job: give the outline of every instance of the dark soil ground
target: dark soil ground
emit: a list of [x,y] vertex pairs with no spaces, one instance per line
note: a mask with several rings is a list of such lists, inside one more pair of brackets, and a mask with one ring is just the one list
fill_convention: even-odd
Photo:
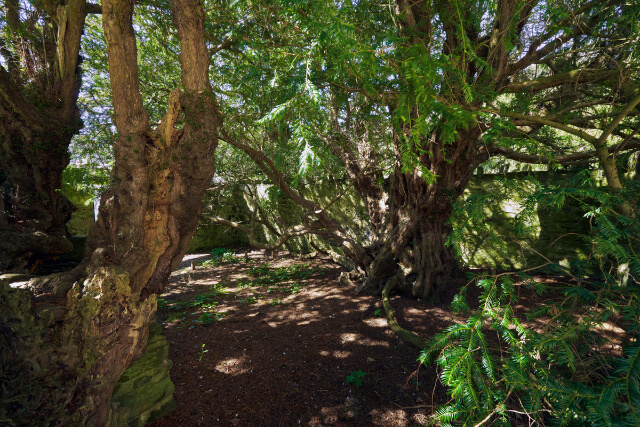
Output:
[[[337,279],[342,269],[325,258],[302,259],[283,253],[268,259],[259,251],[248,254],[248,263],[243,254],[234,262],[224,262],[216,266],[198,266],[194,272],[187,266],[174,273],[158,308],[158,319],[170,344],[171,372],[178,408],[167,416],[153,423],[152,427],[213,425],[260,426],[304,426],[346,425],[412,426],[426,423],[435,406],[446,402],[447,397],[434,369],[425,369],[416,362],[419,351],[399,340],[388,327],[379,298],[356,295],[353,288],[340,285]],[[412,298],[391,297],[401,324],[425,337],[443,329],[452,321],[449,311],[436,307],[427,307]],[[195,256],[196,263],[211,256]]]
[[[173,362],[172,375],[178,408],[167,416],[152,423],[151,427],[200,426],[410,426],[430,424],[430,416],[437,406],[447,402],[446,390],[439,381],[436,367],[420,367],[417,361],[419,351],[398,339],[388,327],[380,298],[356,295],[353,288],[339,284],[338,279],[341,269],[326,258],[301,259],[282,252],[273,258],[257,251],[224,257],[228,261],[198,267],[192,271],[188,266],[191,260],[198,262],[212,257],[208,255],[191,255],[172,276],[170,284],[159,302],[158,319],[170,344],[169,357]],[[465,280],[452,283],[451,292],[438,306],[427,306],[415,300],[398,296],[391,297],[399,324],[427,339],[451,324],[466,320],[455,316],[448,307],[452,297]]]

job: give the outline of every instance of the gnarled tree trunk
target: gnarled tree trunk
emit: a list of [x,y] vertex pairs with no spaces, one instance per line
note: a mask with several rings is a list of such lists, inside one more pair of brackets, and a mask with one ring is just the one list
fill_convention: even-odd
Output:
[[18,1],[6,1],[4,9],[10,42],[14,45],[14,51],[21,52],[22,58],[14,58],[8,49],[1,50],[9,69],[0,66],[0,197],[4,208],[0,215],[0,271],[26,272],[37,267],[37,263],[48,257],[57,256],[73,250],[64,226],[75,208],[60,191],[62,172],[69,163],[68,147],[72,137],[80,130],[81,123],[76,106],[80,85],[80,75],[78,64],[81,37],[86,12],[85,0],[73,0],[57,7],[52,3],[44,4],[48,14],[45,27],[40,34],[21,19]]
[[473,146],[479,133],[478,128],[463,132],[457,142],[443,149],[439,144],[433,143],[430,155],[422,155],[419,160],[436,178],[434,182],[427,181],[418,168],[410,172],[403,172],[399,163],[391,176],[389,206],[390,221],[383,245],[377,252],[373,261],[365,273],[364,283],[358,288],[361,293],[380,295],[388,281],[393,281],[390,289],[435,303],[446,288],[448,281],[457,270],[457,263],[452,249],[446,245],[446,239],[452,228],[448,223],[453,210],[453,203],[464,191],[480,159]]
[[65,225],[75,208],[69,200],[60,192],[62,172],[69,162],[67,150],[72,134],[63,130],[52,121],[43,121],[41,129],[35,129],[19,116],[0,105],[1,138],[0,147],[0,182],[4,207],[3,219],[0,223],[0,271],[29,271],[36,267],[38,262],[46,258],[60,255],[72,251],[72,245],[68,239]]
[[[137,69],[136,41],[132,25],[133,2],[125,0],[106,0],[101,2],[117,128],[120,137],[115,145],[115,163],[110,190],[103,195],[98,221],[91,232],[84,261],[73,271],[28,281],[24,285],[35,295],[36,311],[24,291],[8,287],[13,278],[7,278],[1,285],[0,297],[7,303],[0,319],[6,346],[2,346],[2,383],[14,388],[2,390],[3,409],[0,418],[19,424],[92,425],[121,425],[121,415],[110,400],[114,386],[124,371],[144,350],[148,335],[148,327],[156,309],[155,293],[161,292],[171,271],[179,263],[196,228],[202,208],[202,196],[214,173],[214,155],[220,118],[208,80],[208,59],[204,38],[202,5],[196,0],[175,0],[173,13],[181,44],[182,88],[171,93],[167,114],[157,129],[152,130],[140,96]],[[185,119],[181,130],[175,124],[182,113]]]

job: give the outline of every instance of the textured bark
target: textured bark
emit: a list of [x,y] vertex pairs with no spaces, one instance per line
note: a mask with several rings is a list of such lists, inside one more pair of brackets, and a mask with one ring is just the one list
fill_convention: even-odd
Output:
[[391,176],[389,213],[390,221],[383,247],[377,252],[374,260],[366,271],[366,279],[359,289],[362,293],[380,295],[389,280],[393,282],[389,290],[411,295],[429,302],[436,302],[446,287],[449,280],[458,268],[453,250],[445,245],[446,237],[452,231],[448,221],[452,213],[455,200],[462,194],[481,158],[473,147],[480,129],[474,128],[463,133],[458,141],[444,149],[438,144],[432,144],[431,154],[420,158],[421,164],[438,177],[434,183],[428,183],[417,169],[404,174],[399,165]]
[[[118,139],[115,145],[115,162],[110,189],[102,196],[99,218],[89,236],[86,255],[80,266],[69,272],[30,280],[23,284],[34,296],[37,314],[24,290],[11,289],[4,283],[0,293],[0,299],[14,302],[0,313],[0,324],[11,345],[2,349],[2,383],[18,385],[21,379],[29,379],[29,385],[2,391],[2,403],[8,410],[0,416],[17,424],[76,425],[116,425],[123,419],[111,402],[113,387],[124,371],[145,349],[149,324],[156,310],[155,294],[162,290],[172,270],[182,258],[199,221],[202,197],[214,174],[214,155],[220,118],[208,80],[208,60],[204,40],[202,5],[197,1],[176,1],[174,5],[174,23],[178,30],[181,45],[182,89],[176,89],[169,98],[168,112],[158,129],[151,129],[141,99],[137,74],[136,42],[131,21],[133,2],[118,0],[104,0],[102,7]],[[184,115],[184,126],[178,129],[175,125],[178,115]],[[14,282],[22,278],[13,277],[4,282]],[[30,322],[31,328],[20,327]]]
[[[72,137],[81,127],[76,105],[80,84],[78,65],[81,32],[84,26],[85,4],[84,0],[73,0],[53,10],[49,20],[52,30],[44,35],[38,46],[31,45],[22,35],[29,31],[20,20],[16,2],[8,2],[5,10],[14,44],[22,47],[24,72],[20,73],[16,64],[17,58],[8,58],[8,71],[0,66],[0,188],[5,210],[0,225],[0,271],[30,271],[43,259],[71,251],[72,246],[67,238],[64,226],[74,208],[67,198],[60,193],[62,172],[69,162],[68,147]],[[45,53],[39,53],[44,47]]]

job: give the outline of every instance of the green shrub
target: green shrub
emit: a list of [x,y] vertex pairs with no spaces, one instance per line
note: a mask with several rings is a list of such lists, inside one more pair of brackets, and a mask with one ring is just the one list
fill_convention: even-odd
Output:
[[[434,337],[419,359],[423,364],[437,363],[442,370],[441,379],[452,398],[450,403],[438,408],[436,415],[442,425],[511,425],[518,413],[540,424],[576,426],[640,426],[640,345],[638,335],[640,325],[639,284],[640,271],[639,254],[640,224],[637,219],[619,215],[616,210],[625,195],[633,197],[638,189],[630,190],[636,183],[631,183],[625,191],[614,195],[591,186],[571,188],[543,187],[535,196],[533,206],[561,209],[565,199],[570,197],[581,202],[593,225],[591,234],[583,237],[592,243],[593,251],[588,261],[574,270],[562,269],[568,276],[560,284],[548,285],[537,282],[525,273],[475,277],[473,283],[481,289],[478,308],[472,310],[466,297],[469,284],[454,298],[453,309],[460,313],[469,313],[466,323],[453,325]],[[515,309],[520,304],[518,286],[545,297],[545,302],[524,313]],[[616,326],[620,342],[613,342],[604,334],[605,326],[610,328]]]

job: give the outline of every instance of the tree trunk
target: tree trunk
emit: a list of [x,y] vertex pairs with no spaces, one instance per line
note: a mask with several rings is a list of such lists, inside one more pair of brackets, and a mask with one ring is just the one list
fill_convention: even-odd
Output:
[[[392,212],[397,209],[392,230],[388,234],[383,247],[377,254],[366,274],[366,279],[359,291],[366,294],[380,295],[388,280],[393,281],[391,290],[435,303],[446,288],[447,282],[456,270],[456,260],[452,250],[445,245],[445,240],[451,229],[447,222],[451,214],[451,201],[440,203],[431,202],[420,205],[421,196],[430,186],[420,177],[399,173],[395,173],[392,178],[391,188],[392,192]],[[393,196],[402,198],[404,206],[396,202]],[[412,186],[406,185],[408,181],[414,181]]]
[[[26,71],[20,71],[18,57],[8,60],[9,71],[0,66],[0,190],[4,211],[0,220],[0,271],[24,272],[34,269],[44,258],[56,256],[73,250],[64,226],[74,208],[70,201],[60,192],[62,172],[69,163],[68,147],[73,135],[79,131],[81,124],[76,106],[80,85],[80,75],[78,65],[81,34],[84,26],[85,0],[69,0],[65,5],[53,6],[45,23],[44,33],[24,35],[32,31],[27,22],[21,22],[18,1],[7,2],[5,8],[9,38],[21,56]],[[31,39],[41,37],[36,43]],[[46,3],[45,9],[52,5]]]
[[439,144],[434,144],[430,155],[421,156],[420,161],[436,178],[435,182],[428,182],[417,167],[412,172],[402,172],[400,162],[391,176],[390,202],[389,213],[391,217],[383,246],[376,252],[374,260],[366,270],[364,283],[358,288],[360,292],[379,296],[388,281],[392,281],[391,291],[395,291],[431,302],[437,302],[447,287],[449,280],[457,271],[457,262],[452,249],[446,245],[446,239],[452,229],[448,222],[453,211],[453,203],[462,194],[481,158],[472,147],[479,131],[473,129],[463,133],[457,142],[443,150]]
[[0,222],[0,271],[26,272],[34,269],[41,260],[72,251],[72,244],[67,238],[65,226],[75,208],[69,200],[60,192],[62,172],[69,162],[67,150],[72,134],[62,133],[48,122],[43,129],[35,131],[22,120],[0,106],[0,133],[0,185],[4,207],[4,220]]
[[[183,90],[172,91],[166,116],[155,131],[150,128],[147,114],[143,108],[138,84],[136,42],[131,19],[134,4],[125,0],[103,0],[102,7],[116,122],[119,138],[115,145],[115,163],[110,190],[103,195],[98,221],[90,233],[85,260],[73,271],[30,280],[23,284],[33,295],[7,284],[21,278],[7,277],[0,285],[0,297],[4,306],[0,313],[2,377],[2,409],[0,420],[18,424],[51,425],[123,425],[119,408],[110,402],[114,386],[126,368],[143,353],[147,341],[149,324],[156,310],[155,294],[162,290],[171,272],[180,261],[197,226],[202,208],[202,197],[214,174],[214,160],[220,116],[208,80],[208,56],[204,40],[202,7],[197,0],[175,1],[174,22],[180,38]],[[182,113],[185,125],[180,129],[174,126]]]

